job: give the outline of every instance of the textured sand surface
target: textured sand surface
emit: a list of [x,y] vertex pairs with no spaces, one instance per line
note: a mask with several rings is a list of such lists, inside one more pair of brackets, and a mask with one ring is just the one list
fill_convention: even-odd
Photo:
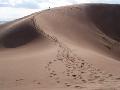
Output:
[[120,65],[120,28],[119,24],[120,20],[119,18],[120,13],[119,11],[120,5],[94,4],[86,4],[84,5],[76,5],[56,8],[42,11],[17,20],[0,25],[0,90],[120,90],[120,69],[119,71]]

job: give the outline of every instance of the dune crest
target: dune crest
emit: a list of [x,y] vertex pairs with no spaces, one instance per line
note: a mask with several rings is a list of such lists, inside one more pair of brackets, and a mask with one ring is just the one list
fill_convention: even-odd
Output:
[[[76,89],[85,90],[120,90],[120,74],[119,70],[120,66],[120,44],[119,40],[120,38],[119,25],[115,23],[119,23],[118,14],[119,16],[119,5],[97,4],[87,4],[83,5],[77,5],[55,8],[51,9],[42,11],[14,21],[4,24],[0,26],[0,43],[1,47],[0,56],[1,57],[0,62],[0,90],[34,90],[38,89],[47,90],[78,90]],[[110,13],[109,17],[105,16]],[[115,12],[115,15],[112,13]]]

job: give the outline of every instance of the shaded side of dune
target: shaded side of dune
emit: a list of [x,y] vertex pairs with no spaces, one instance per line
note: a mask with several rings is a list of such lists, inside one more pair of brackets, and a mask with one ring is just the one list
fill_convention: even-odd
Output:
[[3,36],[0,38],[0,42],[3,47],[9,48],[13,48],[21,46],[28,43],[37,38],[43,36],[39,34],[41,33],[38,33],[38,31],[34,24],[34,22],[31,18],[31,20],[27,20],[22,22],[18,24],[13,25],[12,27],[6,30],[5,29],[3,35],[1,32],[0,34]]
[[88,16],[93,23],[103,32],[107,35],[115,40],[120,41],[120,24],[119,26],[120,22],[120,5],[116,4],[88,4],[86,8],[86,13],[87,11]]

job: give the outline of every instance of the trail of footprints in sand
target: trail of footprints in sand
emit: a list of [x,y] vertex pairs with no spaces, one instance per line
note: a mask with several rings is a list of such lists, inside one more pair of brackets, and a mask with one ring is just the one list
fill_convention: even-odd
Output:
[[[65,86],[66,87],[85,88],[82,86],[80,86],[84,84],[86,88],[86,85],[93,84],[97,84],[95,85],[100,84],[105,85],[105,83],[108,83],[108,86],[110,86],[110,84],[114,84],[117,85],[117,83],[120,90],[120,76],[114,76],[113,74],[104,72],[99,69],[95,68],[94,65],[87,63],[87,61],[82,59],[72,52],[72,50],[58,40],[56,37],[52,36],[51,36],[40,29],[37,24],[35,19],[34,18],[34,23],[37,29],[39,29],[39,30],[43,36],[47,38],[53,42],[57,45],[58,45],[58,51],[56,56],[54,60],[49,61],[45,67],[48,71],[49,73],[49,77],[54,80],[55,80],[57,84],[61,84]],[[113,89],[111,90],[115,90],[117,89]]]
[[[99,84],[103,84],[108,83],[108,85],[115,83],[119,84],[120,86],[120,77],[114,76],[113,74],[104,72],[99,69],[95,68],[94,65],[88,63],[84,60],[73,53],[70,48],[67,47],[61,43],[55,38],[52,38],[54,42],[55,41],[58,45],[58,49],[59,48],[55,59],[50,61],[45,68],[49,71],[49,77],[54,80],[59,84],[60,83],[64,85],[66,87],[85,88],[79,85],[85,84],[84,85],[89,83],[94,84],[98,83]],[[61,71],[59,73],[59,70]],[[60,64],[61,66],[58,65]],[[63,70],[62,68],[64,68]],[[62,69],[62,70],[60,70],[60,69]]]

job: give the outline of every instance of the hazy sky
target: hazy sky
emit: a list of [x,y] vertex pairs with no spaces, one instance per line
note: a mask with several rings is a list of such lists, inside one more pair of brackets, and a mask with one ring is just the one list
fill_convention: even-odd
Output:
[[0,0],[0,20],[2,21],[6,20],[4,21],[12,20],[17,18],[22,17],[26,15],[28,15],[34,12],[39,11],[45,9],[46,9],[50,6],[51,7],[56,7],[61,6],[74,4],[85,3],[120,3],[120,0]]

